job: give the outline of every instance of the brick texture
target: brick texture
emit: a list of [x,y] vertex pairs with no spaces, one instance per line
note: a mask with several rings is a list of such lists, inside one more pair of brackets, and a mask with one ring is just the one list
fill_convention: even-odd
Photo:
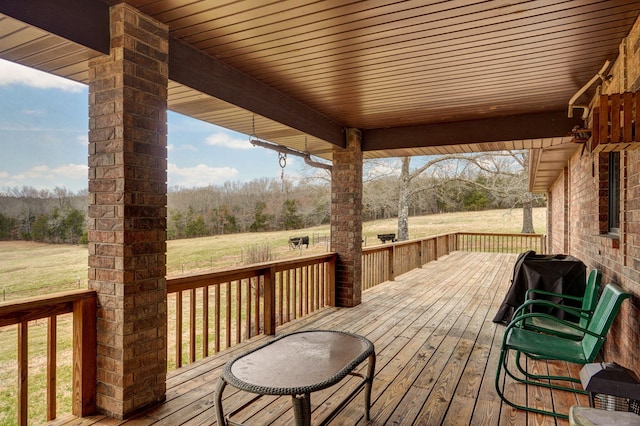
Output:
[[166,219],[167,139],[168,29],[123,3],[111,8],[111,54],[91,61],[89,72],[89,187],[90,195],[89,218],[89,285],[98,292],[98,313],[97,404],[99,412],[122,420],[141,408],[164,400],[166,375]]
[[337,306],[352,307],[361,303],[362,247],[362,167],[363,159],[360,147],[361,139],[361,132],[356,129],[347,129],[347,144],[345,149],[334,147],[333,155],[331,207],[331,248],[337,253],[336,274],[336,302]]
[[[589,268],[599,268],[603,273],[603,284],[614,281],[634,296],[623,304],[621,312],[614,324],[604,347],[603,356],[605,361],[614,361],[640,374],[640,285],[640,150],[629,150],[620,152],[621,173],[620,180],[620,239],[612,239],[605,235],[607,224],[607,175],[608,159],[607,154],[588,153],[584,154],[578,153],[570,160],[568,169],[554,184],[550,190],[552,214],[549,231],[554,236],[551,247],[555,250],[569,246],[569,253],[584,261]],[[602,90],[605,94],[640,91],[640,19],[620,46],[624,54],[613,65],[611,71],[612,79],[603,85]],[[559,217],[560,200],[564,194],[568,188],[568,203],[563,210],[568,213],[567,230],[563,230],[563,224]],[[568,186],[562,182],[568,172]],[[564,241],[557,240],[561,234]]]

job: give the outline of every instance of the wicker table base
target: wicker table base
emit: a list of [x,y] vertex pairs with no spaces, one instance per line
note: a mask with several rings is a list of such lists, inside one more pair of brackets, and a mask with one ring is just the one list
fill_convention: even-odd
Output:
[[[375,352],[373,343],[361,336],[345,332],[314,330],[283,335],[230,361],[225,367],[224,371],[217,384],[215,395],[216,416],[219,425],[235,425],[230,417],[245,406],[225,417],[222,406],[222,396],[225,386],[229,384],[239,389],[260,395],[291,395],[296,425],[303,426],[310,425],[311,411],[310,394],[334,385],[348,375],[359,376],[362,380],[358,385],[332,413],[329,420],[336,414],[364,387],[365,417],[369,421],[370,396],[375,367]],[[366,359],[369,359],[366,377],[352,371]]]

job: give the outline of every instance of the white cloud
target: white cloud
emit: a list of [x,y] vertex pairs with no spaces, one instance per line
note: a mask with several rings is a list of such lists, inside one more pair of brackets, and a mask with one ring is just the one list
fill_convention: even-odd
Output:
[[41,165],[35,166],[23,171],[12,174],[5,171],[0,171],[0,179],[4,188],[28,186],[32,186],[38,189],[50,189],[56,186],[64,187],[76,191],[87,187],[88,175],[88,165],[68,164],[61,166],[52,168],[46,165]]
[[60,178],[73,180],[80,179],[86,180],[88,176],[88,165],[72,164],[67,164],[59,167],[51,168],[45,165],[41,165],[35,166],[28,170],[22,175],[29,179],[47,179],[56,180]]
[[19,84],[37,88],[50,89],[59,89],[65,91],[76,92],[80,92],[85,88],[83,84],[31,68],[20,65],[15,63],[0,59],[0,86]]
[[196,152],[198,151],[197,147],[191,144],[177,144],[179,145],[173,144],[168,144],[167,148],[169,152],[170,151],[189,151]]
[[220,184],[232,179],[239,174],[238,170],[232,167],[212,167],[202,164],[192,167],[188,167],[182,168],[170,163],[168,166],[168,174],[169,186],[194,187],[203,187],[212,184]]
[[204,142],[208,145],[217,146],[233,149],[238,149],[243,150],[253,148],[253,146],[249,143],[248,139],[243,139],[232,137],[225,133],[215,133],[206,138]]

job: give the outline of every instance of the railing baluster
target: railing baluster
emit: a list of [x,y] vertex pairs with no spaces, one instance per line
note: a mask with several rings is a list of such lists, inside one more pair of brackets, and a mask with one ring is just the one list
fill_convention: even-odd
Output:
[[260,284],[260,277],[256,277],[251,279],[254,283],[254,296],[253,294],[254,300],[254,329],[253,336],[256,336],[260,334],[261,327],[260,304],[261,296],[260,298],[261,291]]
[[183,316],[182,307],[182,293],[180,290],[176,295],[176,331],[175,329],[176,336],[175,341],[176,349],[175,347],[176,359],[176,367],[178,368],[182,366],[182,319],[183,321],[182,314]]
[[242,320],[242,285],[240,280],[235,281],[236,285],[236,316],[235,314],[236,320],[236,344],[239,344],[241,341],[242,332],[241,327],[242,323],[241,318]]
[[57,316],[50,316],[47,321],[47,372],[46,395],[47,403],[46,416],[48,422],[56,418],[56,410],[57,412],[56,401],[57,365]]
[[189,350],[190,354],[190,361],[191,363],[195,362],[196,358],[196,288],[190,290],[189,297],[190,298],[189,303],[190,312],[189,313],[190,322],[189,326],[190,334]]
[[264,281],[264,298],[263,296],[264,304],[264,333],[267,335],[274,335],[276,330],[276,268],[273,266],[265,270]]
[[299,287],[299,268],[293,268],[293,285],[294,315],[294,320],[302,316],[302,304],[301,300],[302,294],[301,287]]
[[291,321],[291,293],[290,270],[285,270],[287,271],[283,271],[284,277],[283,281],[285,285],[285,289],[286,295],[285,294],[286,305],[286,309],[284,313],[285,315],[285,321],[287,322]]
[[203,357],[209,357],[209,287],[205,286],[201,288],[203,293],[202,324],[203,333],[202,340],[202,347]]
[[284,289],[283,278],[284,272],[280,272],[276,274],[276,293],[277,297],[276,318],[276,326],[284,324]]
[[251,325],[252,321],[252,303],[253,295],[251,289],[251,284],[250,279],[244,279],[245,287],[245,310],[244,314],[246,323],[245,326],[245,331],[246,335],[245,338],[248,339],[252,337],[252,329]]
[[221,301],[220,286],[216,285],[214,288],[214,349],[215,353],[220,352],[221,348],[221,341],[220,337],[221,329]]
[[18,385],[18,424],[21,426],[26,426],[28,423],[28,323],[24,321],[18,324],[18,372],[19,376]]
[[232,314],[231,299],[232,301],[231,294],[231,282],[229,281],[225,283],[225,307],[226,311],[225,320],[225,344],[226,344],[225,348],[229,348],[231,345],[231,318]]

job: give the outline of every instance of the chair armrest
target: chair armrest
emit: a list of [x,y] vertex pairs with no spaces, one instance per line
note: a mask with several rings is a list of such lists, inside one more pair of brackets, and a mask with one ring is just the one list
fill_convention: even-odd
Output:
[[535,299],[529,299],[530,294],[534,293],[553,297],[564,298],[577,301],[582,301],[583,297],[570,295],[566,294],[558,293],[537,289],[530,289],[525,292],[525,300],[537,300]]
[[541,299],[532,299],[526,301],[515,310],[512,315],[512,319],[515,319],[524,313],[525,310],[535,305],[545,307],[557,309],[573,315],[579,317],[586,314],[589,314],[589,312],[584,310],[554,303],[547,300]]
[[542,318],[546,318],[550,320],[592,336],[602,340],[606,340],[606,337],[593,332],[585,328],[579,326],[578,324],[561,319],[549,314],[541,313],[530,313],[528,314],[524,314],[515,319],[512,320],[507,327],[504,334],[505,340],[509,331],[513,328],[521,328],[526,319],[531,318],[537,317]]

